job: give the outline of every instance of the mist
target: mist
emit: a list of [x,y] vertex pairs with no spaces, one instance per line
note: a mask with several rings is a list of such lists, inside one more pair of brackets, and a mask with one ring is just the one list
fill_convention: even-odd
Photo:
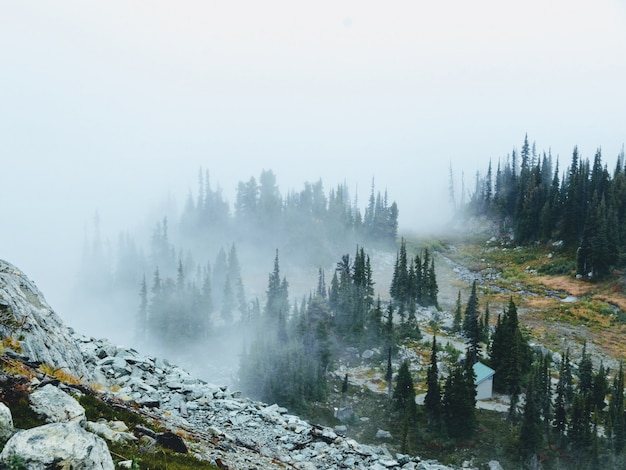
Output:
[[[0,152],[2,159],[0,257],[18,266],[37,283],[51,305],[68,324],[87,334],[131,342],[123,319],[135,314],[140,298],[127,314],[123,305],[103,308],[76,296],[84,250],[98,237],[114,250],[121,232],[131,235],[138,245],[148,244],[155,224],[166,216],[175,225],[190,194],[196,195],[198,170],[209,171],[211,185],[233,206],[238,183],[272,169],[283,196],[321,178],[326,191],[345,183],[358,207],[366,207],[372,182],[399,206],[399,232],[442,233],[453,212],[448,200],[449,171],[452,167],[457,187],[473,188],[474,175],[521,145],[526,134],[539,152],[548,151],[565,167],[575,145],[583,158],[591,158],[599,146],[609,167],[623,146],[626,117],[626,64],[621,59],[626,43],[626,11],[620,1],[593,2],[559,1],[505,5],[496,1],[431,3],[402,1],[383,7],[374,2],[317,2],[312,6],[280,1],[216,3],[198,1],[88,4],[72,0],[50,5],[34,2],[5,3],[0,6],[0,56],[4,67],[0,79]],[[256,253],[248,287],[262,298],[275,252]],[[217,245],[202,262],[214,262]],[[312,288],[318,273],[310,272]]]

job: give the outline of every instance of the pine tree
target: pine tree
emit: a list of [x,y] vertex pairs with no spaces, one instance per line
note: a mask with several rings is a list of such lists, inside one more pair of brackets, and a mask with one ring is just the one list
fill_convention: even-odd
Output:
[[609,416],[612,424],[611,428],[613,437],[613,447],[615,454],[620,455],[624,449],[626,442],[626,418],[624,412],[624,378],[623,365],[621,362],[619,369],[613,380],[613,385],[611,391],[611,400],[609,404]]
[[476,397],[475,378],[472,367],[467,365],[457,365],[451,372],[447,379],[445,384],[442,403],[443,415],[447,431],[450,436],[454,438],[461,438],[470,435],[474,432],[476,425],[475,407],[476,403]]
[[552,424],[554,431],[557,445],[562,449],[565,445],[565,433],[568,426],[567,415],[565,391],[565,385],[562,376],[561,376],[557,384],[554,408],[554,416]]
[[578,389],[579,393],[584,395],[592,393],[593,383],[593,368],[592,364],[591,359],[587,353],[587,346],[586,341],[583,345],[583,347],[581,359],[578,365],[578,375],[579,379],[578,384]]
[[461,331],[462,325],[462,311],[461,296],[461,292],[459,289],[456,303],[456,307],[454,311],[454,316],[453,323],[452,332],[456,333]]
[[269,318],[277,319],[280,312],[286,315],[289,311],[288,290],[288,283],[284,277],[281,282],[278,253],[276,249],[273,272],[269,276],[267,293],[267,299],[265,309],[265,315]]
[[[410,406],[411,402],[415,405],[415,393],[413,381],[409,368],[409,364],[407,360],[404,360],[400,365],[396,379],[396,385],[394,389],[392,397],[393,409],[402,413],[405,413],[410,411],[415,412],[415,408]],[[410,421],[415,419],[415,415],[409,417]]]
[[524,374],[528,372],[531,362],[531,350],[520,329],[516,305],[511,297],[503,316],[498,322],[494,332],[490,349],[490,365],[496,372],[494,380],[494,388],[498,391],[512,395],[519,395]]
[[540,377],[540,371],[537,366],[531,375],[526,392],[526,398],[523,412],[518,445],[522,458],[528,461],[536,461],[538,452],[541,448],[543,440],[543,436],[541,416]]
[[476,281],[475,279],[472,285],[472,289],[465,311],[463,330],[467,339],[468,347],[468,355],[467,359],[472,365],[478,361],[480,350],[480,330],[478,318],[478,299],[476,291]]
[[401,439],[402,443],[401,448],[401,452],[407,452],[409,429],[414,426],[417,414],[415,399],[415,393],[413,380],[409,368],[408,361],[404,360],[400,366],[396,381],[396,386],[393,393],[393,407],[395,411],[400,413],[401,427]]
[[439,377],[437,361],[437,346],[436,337],[433,335],[430,364],[427,374],[427,390],[424,402],[424,407],[427,414],[429,423],[436,429],[439,429],[441,422],[442,413],[441,396],[441,390],[439,382]]
[[229,252],[228,261],[228,274],[233,292],[238,304],[238,309],[243,317],[247,316],[247,301],[245,297],[245,291],[242,278],[240,265],[235,244],[233,243]]
[[593,382],[592,392],[593,396],[593,403],[598,411],[602,411],[606,406],[605,399],[607,394],[609,390],[607,376],[607,371],[604,367],[603,363],[601,362],[598,372],[594,375]]

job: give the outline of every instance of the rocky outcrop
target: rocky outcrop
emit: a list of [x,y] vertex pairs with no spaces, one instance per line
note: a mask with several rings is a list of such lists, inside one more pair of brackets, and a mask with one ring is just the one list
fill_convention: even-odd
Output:
[[0,455],[0,461],[6,464],[15,456],[21,458],[28,469],[33,470],[45,470],[51,468],[70,468],[76,470],[114,470],[114,464],[105,441],[96,435],[86,431],[75,422],[54,423],[18,432],[8,441]]
[[61,369],[78,378],[89,379],[90,375],[84,363],[80,352],[71,336],[70,331],[47,303],[43,295],[32,281],[17,268],[4,260],[0,260],[0,336],[4,337],[19,336],[23,355],[30,360],[52,365],[57,369]]

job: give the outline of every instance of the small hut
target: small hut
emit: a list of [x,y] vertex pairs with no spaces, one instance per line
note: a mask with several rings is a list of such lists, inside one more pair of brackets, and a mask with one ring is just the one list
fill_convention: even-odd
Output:
[[493,378],[495,371],[489,367],[477,361],[473,366],[474,373],[476,378],[475,381],[477,395],[475,399],[479,400],[490,399],[492,396]]

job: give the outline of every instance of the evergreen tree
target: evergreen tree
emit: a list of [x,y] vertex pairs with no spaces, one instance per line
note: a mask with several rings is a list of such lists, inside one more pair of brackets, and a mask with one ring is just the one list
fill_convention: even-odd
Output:
[[401,442],[402,440],[401,452],[407,452],[409,430],[414,426],[417,414],[415,399],[415,393],[413,380],[409,368],[408,361],[404,360],[400,366],[396,381],[396,386],[393,393],[393,407],[395,411],[400,413],[401,427]]
[[430,365],[427,372],[427,390],[424,402],[424,407],[427,414],[429,423],[436,429],[439,429],[441,422],[442,415],[441,394],[441,390],[439,382],[439,377],[437,361],[437,345],[436,338],[434,335],[432,344],[431,353]]
[[573,404],[574,392],[572,369],[570,358],[569,348],[568,347],[562,360],[559,377],[559,381],[563,381],[563,385],[565,401],[566,408],[569,410]]
[[480,350],[480,331],[478,315],[478,299],[476,291],[476,280],[473,281],[471,293],[465,310],[463,329],[468,343],[468,355],[467,359],[472,365],[478,361]]
[[541,414],[540,376],[541,372],[537,366],[533,371],[527,387],[518,445],[522,458],[527,461],[537,461],[537,454],[541,448],[543,440],[543,436]]
[[461,292],[459,289],[458,293],[455,310],[454,311],[454,317],[453,321],[452,332],[456,333],[461,331],[463,318],[462,315]]
[[587,353],[587,346],[586,341],[583,345],[583,347],[581,359],[578,365],[578,389],[579,393],[584,395],[592,393],[593,383],[593,368],[592,364],[591,359]]
[[476,418],[475,413],[476,397],[475,378],[472,367],[467,361],[465,365],[458,365],[454,367],[447,379],[445,384],[442,402],[443,415],[447,431],[450,436],[454,438],[460,438],[471,435],[474,431],[476,426]]
[[245,291],[242,278],[241,269],[235,244],[233,243],[229,252],[228,259],[228,275],[233,293],[237,301],[237,307],[243,317],[247,316],[247,301],[245,295]]
[[511,297],[503,316],[498,322],[494,332],[490,349],[490,365],[496,372],[494,379],[494,390],[516,396],[520,393],[524,375],[529,369],[531,362],[531,350],[520,329],[516,305]]
[[584,455],[590,444],[591,440],[591,420],[590,411],[586,403],[587,397],[583,395],[576,394],[572,405],[571,416],[568,426],[567,434],[570,444],[578,455]]
[[602,411],[606,407],[605,399],[609,389],[607,377],[607,372],[602,362],[601,363],[598,372],[594,375],[593,380],[592,394],[593,396],[593,404],[598,411]]
[[411,421],[415,419],[415,393],[413,381],[409,368],[408,360],[404,360],[400,365],[396,379],[396,385],[393,392],[392,398],[393,410],[403,413],[411,412],[413,415],[409,417]]
[[613,384],[611,390],[611,400],[609,404],[609,416],[612,424],[613,448],[615,454],[620,455],[624,449],[626,442],[626,418],[624,412],[624,378],[623,365],[621,362],[619,369],[613,380]]
[[265,309],[265,315],[269,318],[278,318],[279,313],[287,314],[289,310],[288,293],[288,284],[285,277],[281,282],[278,253],[276,249],[273,272],[269,275],[268,284],[268,288],[266,292],[267,298]]

